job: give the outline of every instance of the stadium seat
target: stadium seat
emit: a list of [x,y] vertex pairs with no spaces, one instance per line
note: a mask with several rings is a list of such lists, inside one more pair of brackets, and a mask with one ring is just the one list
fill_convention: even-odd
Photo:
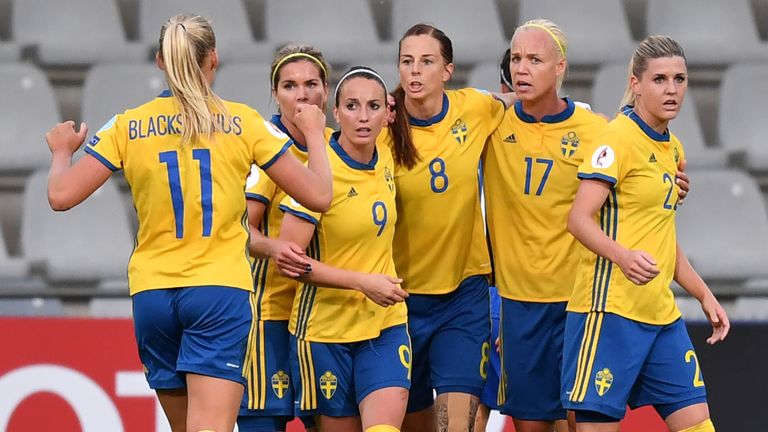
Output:
[[495,62],[485,62],[478,64],[470,70],[467,80],[467,86],[494,92],[500,91],[500,76],[499,61]]
[[22,213],[21,246],[24,257],[43,268],[46,277],[52,284],[75,282],[97,282],[104,279],[124,278],[133,242],[128,220],[119,192],[113,180],[107,182],[89,198],[74,208],[65,212],[52,212],[47,199],[47,171],[38,171],[29,177],[25,190]]
[[721,146],[730,150],[740,151],[745,153],[744,163],[748,169],[764,171],[768,169],[768,146],[765,141],[768,134],[768,122],[765,115],[765,102],[768,98],[768,63],[763,64],[739,64],[728,69],[724,74],[721,87],[718,119]]
[[396,44],[400,39],[405,31],[415,24],[422,22],[432,24],[444,32],[452,41],[454,53],[454,64],[473,64],[479,62],[492,62],[497,60],[504,51],[508,42],[504,35],[495,0],[476,0],[472,1],[460,0],[393,0],[391,37]]
[[647,0],[647,34],[665,34],[671,36],[683,46],[689,64],[716,65],[726,65],[733,62],[746,61],[768,61],[768,44],[760,42],[755,20],[751,8],[750,0],[677,0],[673,1],[663,0]]
[[20,60],[20,48],[17,43],[7,42],[0,42],[0,62],[14,62]]
[[46,317],[57,316],[62,316],[66,315],[61,300],[57,298],[4,298],[0,300],[0,316],[7,317],[46,316]]
[[88,73],[84,81],[82,101],[82,118],[89,127],[89,134],[92,135],[113,116],[140,105],[152,99],[158,95],[167,87],[163,74],[154,63],[138,63],[136,64],[102,64],[94,66]]
[[116,0],[63,0],[59,1],[39,0],[13,0],[12,9],[12,28],[14,41],[21,44],[36,47],[38,57],[42,63],[61,65],[85,65],[96,62],[115,61],[135,61],[147,59],[147,52],[144,45],[127,41],[120,17]]
[[765,278],[768,274],[768,216],[763,198],[755,180],[744,172],[737,170],[710,170],[690,171],[693,189],[691,194],[677,210],[677,233],[679,242],[694,267],[705,280],[742,282],[748,279]]
[[30,64],[0,63],[0,100],[4,101],[0,107],[0,154],[0,171],[24,172],[49,165],[50,153],[44,140],[45,133],[61,120],[53,90],[45,75],[38,69]]
[[270,81],[270,63],[238,63],[223,66],[217,75],[214,85],[214,90],[221,98],[232,101],[244,103],[256,109],[264,118],[269,119],[273,113],[277,112],[277,107],[272,99]]
[[94,298],[90,300],[89,306],[92,317],[99,318],[132,318],[132,300],[129,298]]
[[328,61],[333,64],[358,64],[362,62],[390,60],[395,64],[397,50],[393,44],[381,42],[378,37],[372,11],[368,2],[356,0],[331,0],[309,3],[303,0],[266,0],[265,25],[267,38],[276,48],[289,43],[310,44],[321,50]]
[[158,48],[160,31],[162,26],[170,17],[182,13],[193,13],[201,15],[209,19],[216,36],[217,52],[222,63],[233,61],[271,61],[272,47],[265,43],[257,42],[253,37],[244,4],[242,0],[221,0],[217,1],[203,0],[139,0],[139,38],[155,52]]
[[[695,168],[722,168],[728,164],[728,155],[726,150],[706,147],[697,112],[693,89],[689,88],[686,95],[686,99],[677,118],[670,123],[670,129],[682,142],[686,151],[686,156],[688,167]],[[611,64],[601,67],[595,75],[592,93],[592,107],[596,112],[600,112],[612,117],[617,111],[627,85],[628,64]]]
[[0,233],[0,281],[19,279],[24,278],[28,275],[29,269],[29,262],[22,258],[10,257],[8,254],[7,247],[1,230]]
[[768,321],[768,297],[738,297],[734,302],[732,311],[729,317],[731,321]]
[[627,17],[623,8],[623,2],[598,0],[573,0],[569,1],[549,0],[520,0],[519,25],[530,19],[545,18],[551,20],[561,27],[568,41],[567,59],[571,65],[596,65],[606,62],[622,60],[628,61],[634,49],[634,43],[631,37]]
[[399,75],[397,61],[388,61],[390,62],[363,63],[362,65],[372,68],[383,78],[390,93],[399,83]]
[[685,321],[706,321],[707,319],[698,300],[692,297],[685,295],[679,295],[675,294],[675,301]]

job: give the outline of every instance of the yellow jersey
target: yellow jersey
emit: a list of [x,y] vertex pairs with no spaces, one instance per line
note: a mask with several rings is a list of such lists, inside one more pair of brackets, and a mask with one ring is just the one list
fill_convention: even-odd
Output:
[[[403,286],[409,293],[438,295],[453,292],[468,276],[489,274],[491,269],[480,203],[478,171],[480,159],[487,139],[500,123],[506,110],[504,104],[489,94],[472,88],[444,91],[442,111],[432,118],[425,120],[410,118],[411,137],[421,158],[411,170],[398,165],[395,172],[398,217],[394,243],[396,268],[403,279]],[[384,137],[390,143],[391,137]]]
[[145,104],[117,115],[101,128],[87,144],[85,151],[113,171],[122,169],[131,190],[139,224],[134,250],[128,265],[130,295],[153,289],[214,285],[253,290],[252,268],[248,250],[249,236],[244,189],[246,178],[254,162],[265,170],[292,145],[287,136],[261,117],[256,111],[245,105],[224,101],[231,121],[227,121],[221,113],[215,117],[223,129],[210,140],[204,137],[183,146],[179,143],[182,128],[177,100],[166,90],[160,96]]
[[[256,259],[254,274],[256,307],[259,320],[288,320],[298,282],[293,279],[285,277],[279,274],[274,263],[268,259]],[[260,228],[262,234],[269,238],[278,238],[283,216],[283,212],[279,209],[279,205],[286,195],[261,169],[254,165],[246,183],[246,198],[262,202],[266,206]],[[273,115],[269,121],[289,137],[293,143],[290,150],[302,163],[306,163],[308,159],[307,148],[296,141],[282,122],[280,115]],[[325,135],[326,141],[330,139],[333,129],[325,128]]]
[[561,113],[542,117],[541,122],[524,112],[521,101],[505,113],[504,120],[489,141],[483,165],[486,213],[497,289],[502,298],[530,302],[564,302],[570,298],[576,275],[576,267],[583,247],[567,230],[568,215],[579,185],[577,170],[584,158],[584,147],[595,140],[606,124],[606,120],[566,98],[567,106]]
[[650,127],[628,106],[616,119],[612,120],[586,153],[578,174],[580,179],[599,179],[609,183],[612,187],[604,205],[596,216],[596,221],[607,235],[625,248],[648,252],[656,261],[660,274],[646,285],[638,286],[628,280],[617,265],[585,249],[578,267],[578,272],[568,310],[576,312],[610,312],[632,320],[655,325],[669,324],[680,317],[670,286],[676,265],[676,242],[675,215],[678,193],[675,177],[679,161],[686,156],[678,139],[667,131],[662,135]]
[[[387,147],[378,144],[372,160],[367,165],[355,161],[346,153],[338,142],[338,132],[330,140],[329,162],[333,173],[333,186],[334,194],[330,209],[322,214],[309,211],[287,196],[279,207],[284,211],[315,224],[315,232],[307,250],[309,256],[330,266],[352,271],[396,276],[393,253],[393,239],[397,217],[395,202],[394,161]],[[346,343],[376,338],[384,329],[407,322],[407,310],[404,302],[385,308],[376,304],[359,291],[319,286],[301,282],[295,296],[288,330],[300,339],[328,343]]]

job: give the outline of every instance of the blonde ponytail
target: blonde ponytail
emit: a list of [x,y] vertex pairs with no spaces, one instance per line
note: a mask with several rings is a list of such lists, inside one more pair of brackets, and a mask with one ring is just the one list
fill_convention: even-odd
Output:
[[214,133],[222,131],[225,124],[231,121],[223,102],[213,91],[205,78],[201,66],[206,57],[215,47],[215,36],[209,22],[202,16],[182,14],[170,18],[161,29],[159,54],[165,65],[165,77],[170,90],[175,97],[179,105],[182,130],[182,145],[195,141],[201,136],[211,139]]

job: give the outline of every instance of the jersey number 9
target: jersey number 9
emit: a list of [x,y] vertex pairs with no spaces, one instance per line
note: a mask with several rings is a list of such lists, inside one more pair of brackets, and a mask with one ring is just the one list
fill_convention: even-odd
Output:
[[[387,223],[388,215],[386,206],[384,202],[380,201],[373,202],[372,211],[372,216],[374,225],[378,227],[377,237],[381,235]],[[381,214],[381,217],[378,215]],[[381,209],[381,211],[378,210]]]

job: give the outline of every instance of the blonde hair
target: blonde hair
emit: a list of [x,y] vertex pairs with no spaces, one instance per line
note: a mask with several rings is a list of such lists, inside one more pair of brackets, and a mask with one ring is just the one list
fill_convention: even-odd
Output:
[[620,110],[625,106],[629,105],[634,106],[636,103],[636,96],[632,89],[631,82],[631,77],[634,76],[639,80],[642,75],[647,69],[649,60],[659,58],[680,56],[685,62],[685,57],[684,52],[680,44],[670,37],[665,35],[653,35],[646,38],[638,45],[629,63],[627,83],[627,86],[619,108]]
[[557,79],[557,91],[559,92],[565,79],[567,72],[568,65],[566,56],[568,48],[568,42],[564,33],[560,27],[552,21],[545,19],[534,19],[528,21],[517,27],[512,37],[513,41],[520,31],[535,28],[542,30],[549,34],[558,48],[557,52],[562,60],[565,61],[565,69],[562,74]]
[[161,28],[159,55],[163,61],[165,77],[171,91],[179,105],[182,128],[182,145],[192,142],[202,135],[210,139],[214,133],[222,130],[225,122],[231,121],[223,102],[212,90],[203,73],[201,67],[205,59],[215,48],[215,37],[212,27],[207,19],[199,15],[182,14],[171,17]]

